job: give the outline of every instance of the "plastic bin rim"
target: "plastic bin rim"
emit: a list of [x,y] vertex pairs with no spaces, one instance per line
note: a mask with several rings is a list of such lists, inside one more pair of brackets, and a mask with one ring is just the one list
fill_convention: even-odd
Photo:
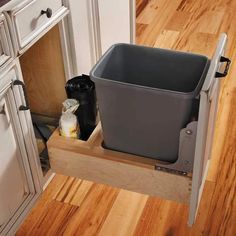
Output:
[[[202,76],[200,78],[198,83],[194,90],[189,92],[183,92],[165,89],[156,88],[152,87],[135,84],[112,80],[108,78],[100,77],[96,76],[95,74],[97,69],[99,65],[104,59],[115,47],[120,46],[124,46],[124,45],[136,47],[141,47],[152,48],[147,46],[122,43],[116,43],[118,44],[114,44],[105,52],[94,66],[90,72],[90,77],[92,81],[97,82],[108,82],[125,86],[134,87],[156,91],[170,94],[170,93],[178,95],[185,95],[188,97],[194,97],[198,95],[202,89],[197,93],[197,92]],[[167,49],[157,48],[155,48],[159,50],[176,52],[180,54],[185,54],[199,56],[204,58],[209,62],[210,60],[207,56],[199,54],[192,53],[179,51]],[[202,74],[203,75],[204,72],[209,64],[209,63],[206,63],[203,69]]]
[[118,43],[111,45],[101,57],[98,61],[98,62],[102,60],[105,56],[106,55],[110,53],[110,51],[111,51],[115,48],[119,46],[127,46],[132,47],[147,48],[157,50],[172,52],[172,53],[174,52],[180,54],[196,56],[204,58],[207,60],[209,60],[209,58],[205,55],[204,55],[197,53],[188,52],[176,50],[164,48],[152,47],[144,45],[131,44],[127,43]]

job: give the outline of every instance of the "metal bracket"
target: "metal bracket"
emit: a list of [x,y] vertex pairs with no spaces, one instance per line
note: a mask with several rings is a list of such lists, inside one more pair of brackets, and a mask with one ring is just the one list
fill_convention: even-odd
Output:
[[172,163],[164,163],[162,162],[155,165],[155,169],[167,172],[170,172],[181,175],[187,175],[187,173],[189,173],[193,171],[193,167],[195,150],[197,127],[198,122],[197,121],[193,121],[187,125],[187,127],[181,130],[180,133],[179,149],[178,158],[176,162]]

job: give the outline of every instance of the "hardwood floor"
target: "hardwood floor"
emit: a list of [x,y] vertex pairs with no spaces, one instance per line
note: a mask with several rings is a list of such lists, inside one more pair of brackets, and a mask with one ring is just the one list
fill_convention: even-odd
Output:
[[33,235],[76,235],[125,236],[168,236],[207,235],[232,236],[236,235],[236,109],[236,51],[236,0],[151,0],[146,7],[139,15],[137,22],[137,43],[157,47],[168,48],[199,53],[211,56],[215,48],[220,32],[226,32],[229,38],[227,52],[227,56],[231,58],[232,63],[229,75],[221,82],[221,94],[219,102],[219,110],[216,125],[216,130],[212,154],[212,162],[200,205],[196,222],[192,228],[187,227],[188,207],[185,205],[119,189],[69,177],[57,175],[50,184],[43,194],[38,203],[17,233],[18,236]]

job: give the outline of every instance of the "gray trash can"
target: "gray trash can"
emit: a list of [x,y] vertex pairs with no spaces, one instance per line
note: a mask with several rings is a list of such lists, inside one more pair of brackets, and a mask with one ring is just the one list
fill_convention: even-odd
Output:
[[178,159],[178,154],[180,130],[185,127],[190,120],[194,102],[200,91],[209,67],[210,60],[205,56],[168,50],[125,44],[115,44],[102,57],[92,70],[90,75],[96,86],[96,90],[104,138],[104,146],[110,149],[129,153],[170,162],[174,162]]

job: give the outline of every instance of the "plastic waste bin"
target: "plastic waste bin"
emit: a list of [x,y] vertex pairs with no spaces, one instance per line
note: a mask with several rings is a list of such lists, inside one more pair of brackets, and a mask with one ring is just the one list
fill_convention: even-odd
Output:
[[111,149],[147,157],[169,162],[175,162],[178,157],[179,140],[180,132],[187,124],[190,120],[193,107],[196,98],[199,94],[209,67],[210,61],[207,57],[200,55],[155,48],[126,44],[115,44],[101,58],[91,71],[90,76],[95,83],[99,109],[103,132],[105,147]]

